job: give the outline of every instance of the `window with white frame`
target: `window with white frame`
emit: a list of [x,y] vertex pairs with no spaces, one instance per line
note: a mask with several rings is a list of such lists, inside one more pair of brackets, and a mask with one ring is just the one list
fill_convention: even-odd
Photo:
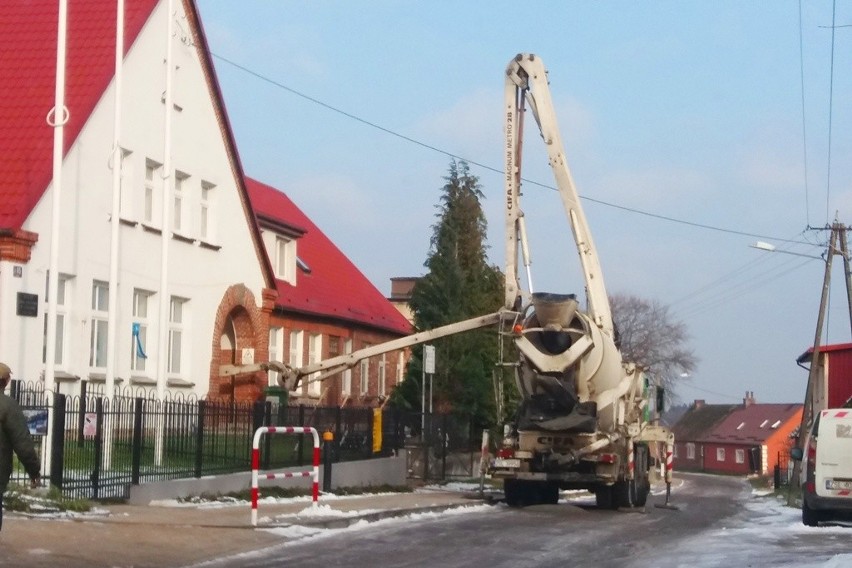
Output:
[[[65,360],[66,340],[66,322],[68,310],[67,300],[70,295],[68,291],[70,277],[65,275],[60,274],[57,283],[56,329],[55,332],[55,350],[54,365],[59,366],[64,365]],[[47,307],[45,304],[44,315],[44,339],[42,349],[42,363],[46,362],[47,342]],[[44,296],[47,302],[49,295],[47,288],[49,284],[46,277],[46,291]]]
[[382,354],[381,358],[379,362],[378,373],[378,395],[383,397],[386,393],[386,369],[387,363],[386,354]]
[[695,444],[693,443],[687,443],[686,445],[687,457],[688,460],[694,460],[695,458]]
[[[270,327],[269,331],[268,352],[269,361],[283,362],[284,335],[284,329],[281,327]],[[268,373],[268,386],[277,386],[278,372],[271,370]]]
[[107,363],[107,338],[108,316],[109,303],[108,302],[108,294],[109,290],[108,283],[100,281],[93,281],[90,326],[90,351],[89,366],[93,368],[105,368]]
[[363,359],[360,363],[360,372],[359,393],[362,397],[367,394],[369,389],[369,372],[370,368],[369,359]]
[[120,152],[120,188],[119,192],[120,200],[120,217],[124,219],[132,219],[134,214],[133,199],[134,201],[134,178],[133,161],[131,157],[132,152],[121,147]]
[[[347,368],[342,374],[342,386],[341,391],[343,395],[351,395],[352,391],[352,372],[351,368]],[[352,354],[353,345],[351,339],[346,339],[344,343],[344,354]]]
[[401,384],[403,380],[404,370],[404,351],[399,351],[397,355],[396,385]]
[[[322,357],[322,334],[311,334],[309,338],[308,353],[308,364],[318,363]],[[310,374],[309,379],[311,382],[308,383],[308,394],[312,396],[319,396],[321,393],[321,381],[314,380],[319,374],[319,372]]]
[[157,218],[159,189],[162,185],[162,165],[150,159],[146,159],[144,196],[143,201],[143,222],[152,225],[156,223]]
[[280,236],[276,236],[275,245],[275,254],[274,259],[276,276],[281,279],[291,284],[296,284],[296,240],[290,239]]
[[182,172],[176,170],[174,178],[173,206],[172,215],[172,229],[175,233],[186,234],[186,228],[184,218],[184,207],[183,207],[185,195],[189,182],[189,176]]
[[133,296],[132,314],[133,320],[132,324],[131,363],[131,370],[137,372],[142,372],[146,371],[147,354],[148,346],[148,332],[150,324],[149,311],[152,306],[151,300],[153,296],[153,292],[139,289],[134,289]]
[[186,373],[184,351],[186,342],[188,307],[188,299],[172,296],[170,303],[168,345],[168,373],[174,375],[180,375]]
[[726,455],[725,448],[717,448],[716,451],[716,458],[718,462],[724,462]]
[[215,232],[215,209],[214,205],[215,199],[215,185],[206,181],[201,181],[201,188],[200,201],[199,238],[204,241],[209,242],[214,241],[216,237]]
[[745,460],[745,454],[743,449],[736,449],[735,452],[735,460],[737,464],[743,464]]
[[303,366],[303,362],[304,344],[303,346],[304,336],[303,331],[299,330],[290,330],[289,345],[289,365],[294,368]]

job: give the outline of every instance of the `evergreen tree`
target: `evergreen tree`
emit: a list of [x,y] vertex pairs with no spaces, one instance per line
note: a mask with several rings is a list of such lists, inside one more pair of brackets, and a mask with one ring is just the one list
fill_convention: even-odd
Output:
[[[487,224],[480,201],[483,197],[478,178],[471,174],[465,162],[452,160],[443,186],[426,262],[427,274],[416,283],[410,304],[414,314],[415,326],[418,330],[427,330],[494,312],[500,308],[503,298],[502,274],[498,268],[488,264],[486,236]],[[432,378],[435,412],[452,411],[470,415],[483,423],[493,421],[494,403],[492,376],[497,360],[497,329],[484,329],[449,336],[432,342],[436,349],[436,372]],[[421,401],[422,345],[414,349],[405,381],[395,390],[395,404],[419,410]]]

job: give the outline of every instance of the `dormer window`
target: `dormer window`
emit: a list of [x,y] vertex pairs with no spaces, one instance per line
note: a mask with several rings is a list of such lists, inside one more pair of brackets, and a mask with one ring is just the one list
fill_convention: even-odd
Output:
[[275,271],[277,277],[291,284],[296,285],[296,265],[297,261],[296,246],[296,241],[282,236],[277,236],[275,243]]

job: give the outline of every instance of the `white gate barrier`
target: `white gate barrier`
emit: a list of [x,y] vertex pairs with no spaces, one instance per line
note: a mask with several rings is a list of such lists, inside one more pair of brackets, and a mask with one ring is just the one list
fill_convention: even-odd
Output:
[[272,434],[303,434],[312,433],[314,442],[313,465],[312,470],[263,474],[264,479],[270,480],[277,479],[303,477],[312,477],[312,497],[313,507],[317,508],[318,494],[318,480],[320,457],[320,441],[317,429],[310,427],[270,427],[258,427],[253,439],[252,456],[251,521],[253,526],[257,526],[258,488],[258,471],[260,464],[260,457],[259,444],[261,436],[265,433]]

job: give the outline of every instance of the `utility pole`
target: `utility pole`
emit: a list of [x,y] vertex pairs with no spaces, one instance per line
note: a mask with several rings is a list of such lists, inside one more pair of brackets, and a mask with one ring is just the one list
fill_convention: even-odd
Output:
[[[803,412],[796,440],[796,447],[803,449],[805,438],[814,418],[815,412],[814,390],[816,382],[819,378],[820,358],[820,347],[826,312],[831,279],[831,272],[834,255],[841,255],[843,259],[845,280],[849,313],[850,331],[852,331],[852,271],[850,271],[850,261],[847,240],[847,228],[836,220],[830,227],[831,232],[825,258],[825,271],[811,360],[806,389]],[[794,461],[793,478],[798,484],[801,467],[801,461]]]

